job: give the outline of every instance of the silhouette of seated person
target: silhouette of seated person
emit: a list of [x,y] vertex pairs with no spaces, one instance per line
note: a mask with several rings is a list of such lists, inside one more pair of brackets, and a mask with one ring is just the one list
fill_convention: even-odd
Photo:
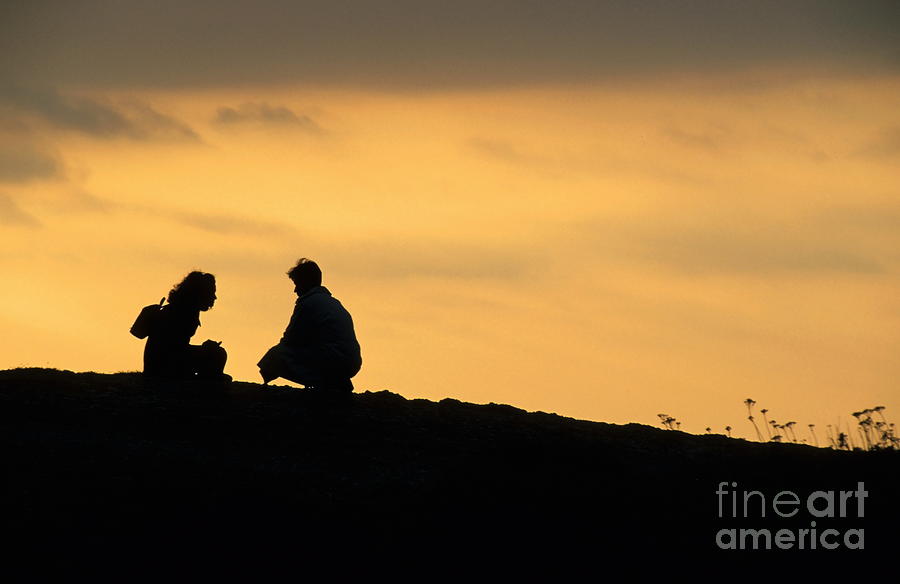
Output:
[[294,290],[298,297],[289,323],[279,343],[268,351],[258,363],[261,375],[265,383],[280,377],[329,394],[349,394],[353,389],[351,378],[359,372],[362,363],[360,347],[356,337],[351,316],[339,301],[322,284],[322,272],[314,261],[302,258],[287,274],[294,284]]
[[190,340],[201,324],[199,318],[200,312],[209,310],[216,301],[216,290],[215,277],[211,274],[193,270],[168,293],[168,304],[161,307],[152,322],[144,351],[144,373],[148,375],[175,378],[194,378],[213,381],[229,381],[230,377],[223,373],[228,355],[218,342],[208,340],[200,345],[191,345]]

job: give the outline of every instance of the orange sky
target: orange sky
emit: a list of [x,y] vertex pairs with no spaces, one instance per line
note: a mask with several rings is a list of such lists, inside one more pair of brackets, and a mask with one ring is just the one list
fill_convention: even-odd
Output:
[[190,269],[210,270],[219,280],[219,299],[194,340],[219,339],[231,354],[227,370],[239,380],[258,380],[254,363],[284,330],[295,298],[284,272],[302,255],[319,261],[327,285],[353,314],[363,351],[364,368],[355,380],[358,390],[389,389],[411,397],[505,403],[599,421],[656,423],[660,411],[676,416],[690,432],[734,426],[736,436],[753,434],[741,402],[751,396],[776,419],[822,427],[867,406],[886,405],[889,420],[900,410],[898,343],[900,336],[900,74],[890,69],[857,73],[761,61],[737,70],[659,71],[626,78],[580,77],[500,84],[436,84],[428,89],[251,78],[201,85],[20,78],[0,93],[0,261],[5,279],[0,296],[0,367],[43,366],[108,372],[140,369],[142,344],[126,332],[140,307],[157,300]]

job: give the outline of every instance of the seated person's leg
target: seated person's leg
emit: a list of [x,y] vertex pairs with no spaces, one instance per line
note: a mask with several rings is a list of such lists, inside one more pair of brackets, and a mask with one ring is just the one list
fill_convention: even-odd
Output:
[[198,377],[207,378],[217,378],[223,375],[225,365],[227,361],[227,351],[216,343],[204,343],[203,345],[190,347],[191,367],[193,371],[197,373]]
[[279,377],[305,386],[309,384],[312,376],[304,361],[304,356],[285,346],[280,344],[271,348],[258,363],[261,375],[266,383]]
[[262,377],[267,382],[279,377],[317,390],[324,393],[347,394],[353,392],[353,384],[343,369],[331,366],[316,358],[315,355],[295,350],[290,347],[279,344],[271,348],[258,363]]
[[284,375],[285,368],[283,354],[283,349],[280,345],[276,345],[267,351],[257,364],[260,370],[260,374],[265,384]]

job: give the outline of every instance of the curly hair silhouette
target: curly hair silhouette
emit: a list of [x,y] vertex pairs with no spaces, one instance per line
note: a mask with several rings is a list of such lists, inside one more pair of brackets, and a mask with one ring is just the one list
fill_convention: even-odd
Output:
[[192,271],[179,283],[174,286],[168,294],[168,303],[173,304],[182,304],[203,311],[209,310],[213,305],[216,299],[215,293],[216,284],[214,275],[199,271]]

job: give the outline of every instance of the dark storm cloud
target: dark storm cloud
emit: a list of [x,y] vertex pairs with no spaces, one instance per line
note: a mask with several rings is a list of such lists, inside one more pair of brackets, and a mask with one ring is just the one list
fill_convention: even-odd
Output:
[[78,132],[98,137],[125,137],[137,140],[161,139],[195,141],[200,138],[190,127],[176,119],[161,113],[144,103],[136,101],[115,105],[80,96],[66,95],[51,89],[36,89],[3,84],[0,88],[0,110],[11,116],[23,116],[58,129]]
[[28,84],[134,86],[195,86],[277,82],[404,87],[462,86],[602,79],[609,76],[730,70],[761,65],[798,65],[819,70],[900,70],[898,31],[900,3],[890,0],[757,0],[750,2],[715,0],[608,0],[456,0],[398,0],[391,2],[332,0],[159,0],[155,2],[90,0],[70,2],[33,1],[5,3],[0,14],[0,76]]
[[41,223],[35,217],[23,210],[11,196],[4,193],[0,193],[0,226],[24,227],[33,229],[41,227]]
[[251,125],[276,126],[296,129],[315,134],[320,134],[324,131],[313,119],[306,115],[298,114],[285,106],[271,106],[265,103],[246,103],[236,108],[228,107],[219,107],[213,122],[220,127],[239,127]]

